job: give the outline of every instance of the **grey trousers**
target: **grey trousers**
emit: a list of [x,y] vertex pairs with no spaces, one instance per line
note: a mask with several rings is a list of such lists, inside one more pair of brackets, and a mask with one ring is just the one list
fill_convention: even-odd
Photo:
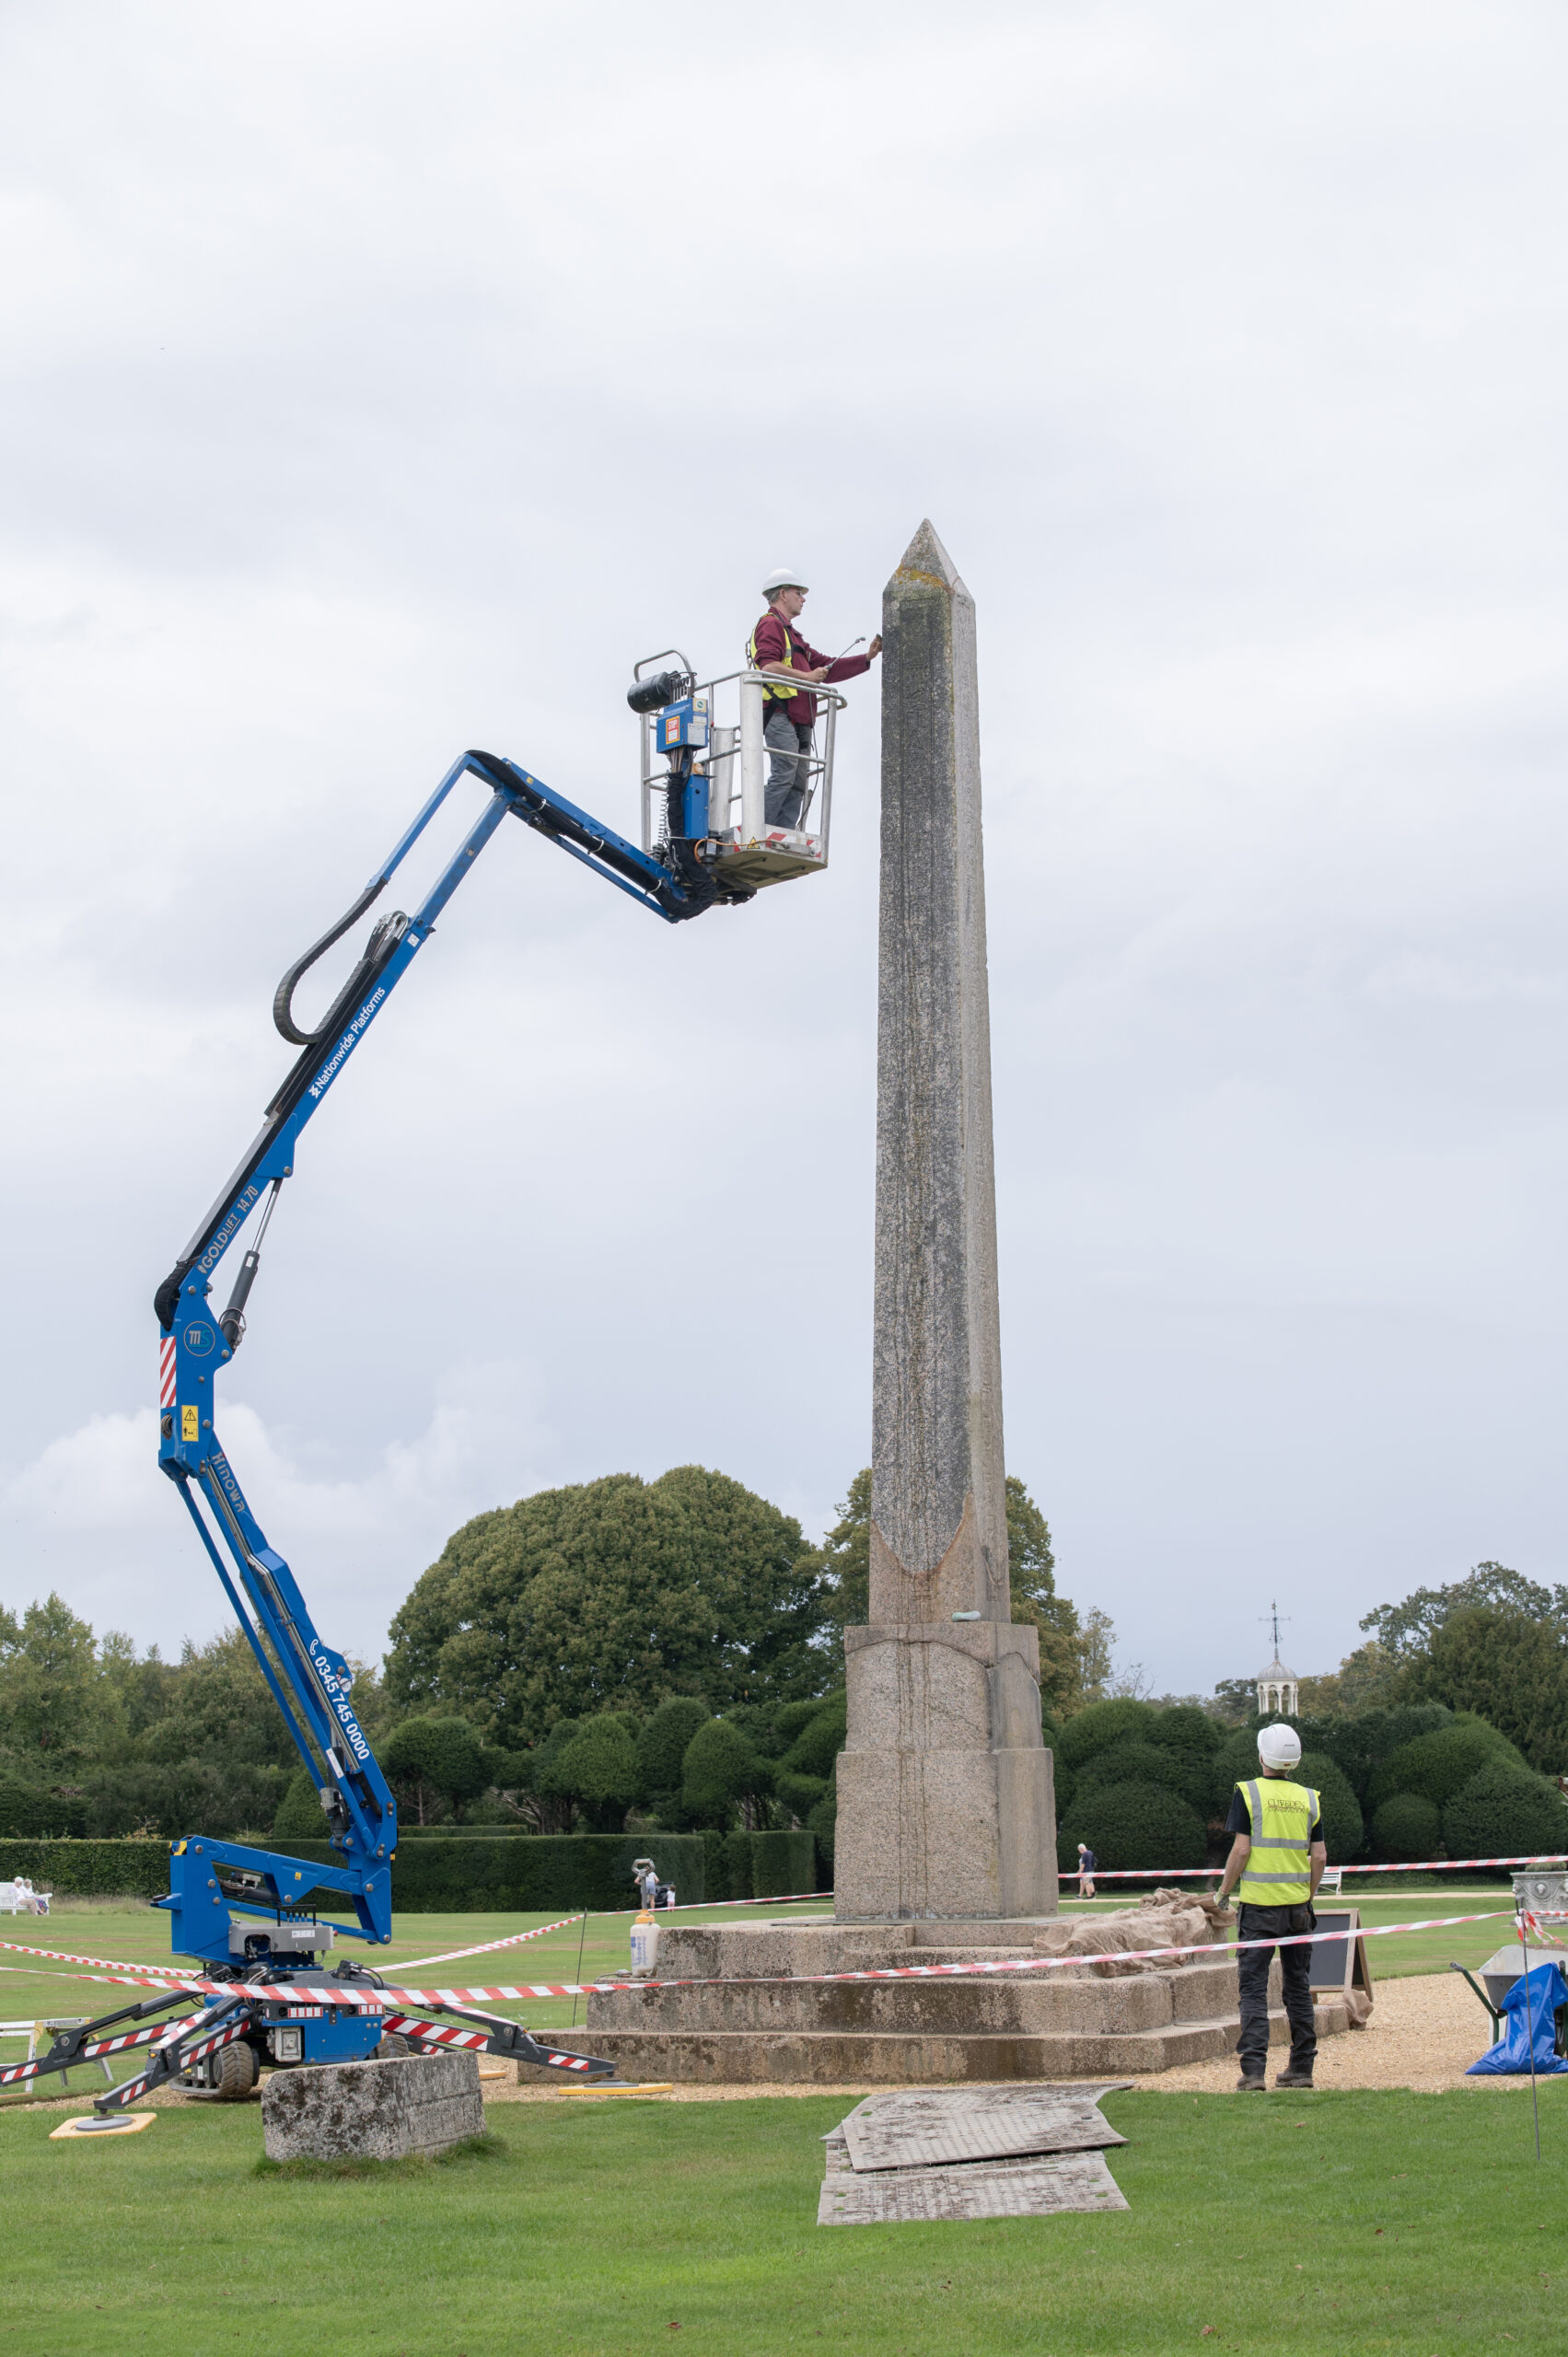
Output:
[[[1310,1946],[1302,1945],[1254,1948],[1238,1956],[1240,2034],[1237,2053],[1244,2074],[1258,2075],[1264,2073],[1269,2046],[1268,1991],[1270,1968],[1276,1953],[1281,1960],[1283,2003],[1290,2028],[1290,2069],[1311,2073],[1317,2050],[1314,2006],[1310,1988]],[[1267,1907],[1241,1904],[1237,1935],[1242,1939],[1268,1940],[1313,1929],[1313,1911],[1309,1906]]]
[[806,756],[809,754],[812,739],[811,725],[793,722],[782,707],[776,704],[765,719],[764,740],[772,756],[765,791],[765,818],[769,824],[794,828],[797,825],[802,812],[808,776]]

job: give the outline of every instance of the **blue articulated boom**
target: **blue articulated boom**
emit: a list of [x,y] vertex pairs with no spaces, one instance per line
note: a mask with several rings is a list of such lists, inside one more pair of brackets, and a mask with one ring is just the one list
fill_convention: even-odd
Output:
[[[157,2014],[197,2014],[110,2040],[110,2045],[154,2043],[151,2067],[97,2103],[106,2112],[173,2075],[223,2096],[249,2093],[261,2061],[282,2065],[363,2059],[390,2049],[458,2042],[597,2076],[612,2070],[492,2017],[460,2016],[480,2026],[467,2035],[332,1997],[381,1985],[374,1970],[343,1963],[329,1975],[316,1955],[346,1938],[378,1946],[391,1940],[391,1864],[397,1842],[397,1806],[353,1707],[353,1675],[342,1653],[323,1642],[288,1563],[268,1542],[216,1435],[216,1378],[238,1348],[262,1238],[283,1183],[294,1174],[296,1144],[435,927],[437,918],[505,816],[517,817],[666,922],[681,923],[727,898],[684,840],[656,857],[625,841],[506,759],[471,749],[456,761],[347,914],[285,972],[273,1001],[276,1028],[302,1051],[269,1106],[259,1134],[154,1297],[160,1330],[160,1466],[177,1488],[320,1796],[334,1863],[319,1864],[205,1836],[173,1843],[168,1910],[175,1954],[198,1960],[204,1994],[157,1998],[67,2034],[25,2074],[64,2069],[90,2055],[114,2023]],[[383,916],[322,1022],[310,1032],[297,1028],[291,1005],[299,979],[369,908],[465,774],[490,789],[486,805],[416,911]],[[208,1306],[216,1269],[254,1215],[257,1228],[224,1310]],[[315,1910],[321,1892],[352,1922],[322,1920]]]

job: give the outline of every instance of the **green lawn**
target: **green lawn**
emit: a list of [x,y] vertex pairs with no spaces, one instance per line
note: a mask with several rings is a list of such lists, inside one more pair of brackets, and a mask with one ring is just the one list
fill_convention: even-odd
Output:
[[[570,1981],[626,1966],[629,1917],[590,1917],[579,1976],[577,1926],[518,1947],[417,1974],[416,1985],[464,1986],[522,1980]],[[167,1963],[170,1956],[167,1916],[145,1906],[72,1906],[67,1902],[47,1920],[0,1918],[0,1937],[112,1959]],[[21,2019],[69,2014],[95,2014],[135,2000],[137,1992],[65,1976],[65,1968],[31,1967],[0,1950],[0,2019]],[[1444,1969],[1452,1957],[1474,1968],[1511,1935],[1504,1918],[1440,1932],[1380,1937],[1368,1947],[1375,1980]],[[395,1919],[395,1943],[373,1957],[378,1968],[391,1975],[399,1962],[503,1936],[548,1917],[404,1915]],[[1408,1891],[1355,1898],[1368,1925],[1509,1906],[1506,1887]],[[572,2026],[575,2008],[571,1999],[546,1999],[494,2007],[547,2030]],[[99,2073],[77,2071],[70,2091],[82,2093],[103,2084]],[[22,2059],[26,2046],[11,2038],[0,2045],[0,2064]],[[725,1920],[728,1910],[717,1909],[683,1912],[682,1922]],[[779,1916],[820,1912],[819,1902],[776,1911]],[[0,2093],[0,2109],[28,2099],[20,2091]],[[120,2073],[128,2076],[137,2061],[126,2058]],[[1100,1912],[1110,1901],[1070,1912]],[[578,2001],[575,2019],[581,2027],[585,2006]]]
[[0,2189],[8,2345],[54,2357],[254,2357],[319,2341],[367,2357],[584,2357],[661,2345],[714,2357],[761,2357],[823,2345],[838,2357],[1073,2357],[1216,2348],[1257,2357],[1375,2351],[1434,2357],[1476,2349],[1558,2352],[1568,2256],[1568,2099],[1561,2084],[1542,2087],[1543,2164],[1534,2163],[1528,2094],[1278,2096],[1262,2102],[1139,2093],[1108,2098],[1107,2114],[1132,2142],[1110,2157],[1129,2213],[943,2225],[818,2229],[822,2135],[846,2107],[821,2096],[670,2105],[597,2102],[492,2107],[498,2155],[343,2181],[257,2173],[261,2125],[257,2105],[169,2109],[143,2135],[109,2144],[46,2142],[58,2115],[21,2112],[0,2119]]

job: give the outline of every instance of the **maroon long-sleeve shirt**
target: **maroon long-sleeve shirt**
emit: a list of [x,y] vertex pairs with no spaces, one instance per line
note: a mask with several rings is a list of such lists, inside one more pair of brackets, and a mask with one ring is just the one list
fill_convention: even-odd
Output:
[[[756,668],[768,668],[784,663],[788,656],[795,669],[816,669],[827,664],[826,681],[832,682],[848,679],[870,670],[870,656],[860,655],[831,660],[808,644],[794,625],[787,625],[776,610],[770,608],[756,627],[753,636]],[[808,691],[791,699],[782,707],[792,721],[808,724],[814,719],[815,705]],[[770,710],[782,708],[776,701],[771,701]]]

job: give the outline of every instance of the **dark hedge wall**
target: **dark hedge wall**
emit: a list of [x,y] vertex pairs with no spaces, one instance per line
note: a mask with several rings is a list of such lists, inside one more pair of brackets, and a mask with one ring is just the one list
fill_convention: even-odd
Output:
[[71,1896],[157,1898],[168,1893],[169,1844],[164,1840],[103,1840],[0,1839],[0,1881],[26,1875],[40,1890]]
[[[631,1863],[639,1855],[653,1856],[664,1879],[673,1882],[681,1906],[711,1898],[768,1897],[812,1890],[816,1881],[815,1837],[808,1831],[715,1834],[670,1834],[476,1837],[477,1830],[442,1840],[428,1832],[400,1848],[392,1867],[394,1910],[401,1912],[510,1912],[627,1910],[633,1904]],[[0,1881],[26,1874],[39,1888],[65,1896],[157,1898],[168,1890],[168,1844],[161,1840],[0,1840]],[[291,1842],[288,1853],[316,1864],[331,1864],[335,1855],[327,1843]],[[706,1855],[716,1859],[721,1889],[713,1889],[705,1873]],[[344,1905],[341,1899],[323,1905],[323,1913]]]
[[[411,1912],[520,1912],[575,1909],[621,1910],[635,1903],[630,1868],[636,1855],[651,1854],[684,1904],[703,1898],[703,1841],[697,1836],[502,1836],[491,1840],[424,1838],[400,1850],[392,1866],[394,1910]],[[169,1844],[161,1840],[0,1840],[0,1881],[27,1874],[39,1888],[63,1895],[157,1897],[168,1891]],[[288,1853],[316,1864],[332,1864],[335,1854],[325,1842],[296,1841]],[[331,1899],[321,1911],[342,1910],[345,1901]]]

